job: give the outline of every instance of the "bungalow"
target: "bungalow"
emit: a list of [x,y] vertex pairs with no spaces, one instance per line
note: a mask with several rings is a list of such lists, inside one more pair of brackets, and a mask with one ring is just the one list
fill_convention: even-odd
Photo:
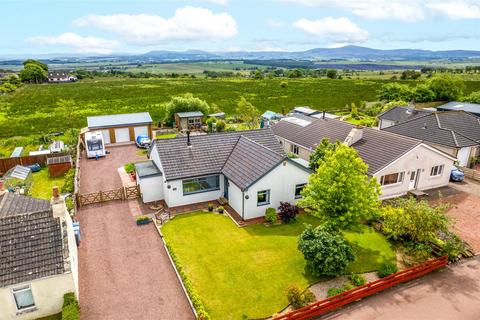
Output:
[[61,197],[53,198],[52,202],[7,192],[0,191],[0,304],[0,319],[36,319],[61,312],[64,293],[74,292],[78,298],[78,285],[77,250],[71,218],[67,212],[64,201]]
[[168,207],[173,207],[216,200],[220,198],[226,198],[230,206],[241,219],[246,220],[263,216],[267,208],[277,208],[282,200],[294,203],[299,199],[301,190],[307,182],[310,171],[305,161],[288,159],[270,128],[246,131],[219,133],[215,134],[180,137],[172,139],[159,139],[154,141],[149,152],[150,164],[142,164],[143,168],[137,168],[137,174],[143,201],[164,200]]
[[480,156],[480,118],[470,113],[463,111],[444,111],[430,113],[423,115],[384,129],[386,131],[404,136],[421,140],[457,158],[460,165],[466,167],[470,165],[472,159]]
[[418,109],[414,107],[400,106],[395,106],[383,112],[378,115],[379,123],[379,129],[383,129],[406,121],[426,115],[432,113],[432,111],[425,109]]
[[179,131],[192,130],[197,130],[201,128],[202,124],[202,119],[204,115],[202,112],[198,111],[195,111],[191,112],[183,112],[175,113],[174,117],[176,126]]
[[427,190],[447,185],[449,181],[450,171],[455,158],[418,140],[371,128],[360,128],[346,122],[333,119],[320,119],[310,122],[288,117],[278,122],[272,128],[285,152],[290,152],[305,160],[309,160],[310,155],[323,138],[328,138],[330,142],[341,141],[357,150],[359,155],[368,166],[368,174],[378,180],[382,187],[381,199],[391,198],[404,195],[413,190]]
[[78,79],[74,76],[70,75],[68,71],[64,70],[54,70],[48,72],[48,78],[47,76],[48,82],[73,82],[77,80]]

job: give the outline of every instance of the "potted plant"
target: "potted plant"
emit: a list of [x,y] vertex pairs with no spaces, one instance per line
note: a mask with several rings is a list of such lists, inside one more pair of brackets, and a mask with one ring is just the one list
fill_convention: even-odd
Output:
[[208,203],[208,211],[211,212],[213,211],[214,207],[213,203]]
[[223,214],[224,210],[224,207],[223,206],[219,206],[218,208],[217,206],[217,211],[219,214]]
[[148,217],[149,216],[141,215],[136,218],[136,224],[139,225],[149,224],[151,221],[152,220]]

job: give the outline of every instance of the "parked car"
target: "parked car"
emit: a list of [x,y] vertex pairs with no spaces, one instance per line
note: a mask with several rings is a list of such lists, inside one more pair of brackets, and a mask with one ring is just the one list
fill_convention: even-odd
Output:
[[456,166],[453,166],[451,170],[450,179],[450,180],[455,182],[459,182],[463,181],[465,177],[464,173],[461,169]]
[[41,166],[37,163],[34,164],[26,166],[29,168],[31,168],[29,169],[33,172],[39,172],[41,170]]
[[136,145],[140,148],[149,148],[151,143],[151,142],[150,138],[146,135],[138,135],[136,139]]

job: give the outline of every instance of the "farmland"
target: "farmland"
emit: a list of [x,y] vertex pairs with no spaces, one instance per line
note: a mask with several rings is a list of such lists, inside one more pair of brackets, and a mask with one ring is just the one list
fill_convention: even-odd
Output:
[[[164,112],[160,105],[169,100],[173,96],[188,93],[205,100],[210,104],[217,106],[228,114],[234,114],[240,96],[244,96],[261,111],[270,110],[278,112],[287,111],[296,105],[307,105],[320,110],[332,111],[346,108],[346,104],[376,100],[377,91],[386,80],[369,80],[294,79],[267,79],[263,80],[243,79],[140,79],[118,78],[102,78],[90,80],[83,80],[76,83],[31,85],[25,85],[13,93],[0,97],[0,137],[23,136],[34,134],[42,134],[71,127],[79,128],[86,125],[86,117],[90,115],[145,111],[150,112],[154,120],[158,121]],[[480,89],[480,82],[472,81],[466,83],[466,93]],[[57,102],[61,99],[71,99],[75,102],[74,106],[58,107]]]

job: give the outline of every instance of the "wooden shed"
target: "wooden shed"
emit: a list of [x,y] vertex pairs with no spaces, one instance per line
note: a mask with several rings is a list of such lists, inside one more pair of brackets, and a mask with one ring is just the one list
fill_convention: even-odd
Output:
[[51,177],[55,177],[60,176],[64,174],[72,168],[72,159],[70,155],[66,155],[64,156],[52,157],[47,159],[47,164],[50,178]]
[[199,111],[195,111],[191,112],[183,112],[175,113],[174,118],[175,116],[175,122],[176,126],[179,131],[190,130],[197,130],[201,129],[202,123],[203,113]]

